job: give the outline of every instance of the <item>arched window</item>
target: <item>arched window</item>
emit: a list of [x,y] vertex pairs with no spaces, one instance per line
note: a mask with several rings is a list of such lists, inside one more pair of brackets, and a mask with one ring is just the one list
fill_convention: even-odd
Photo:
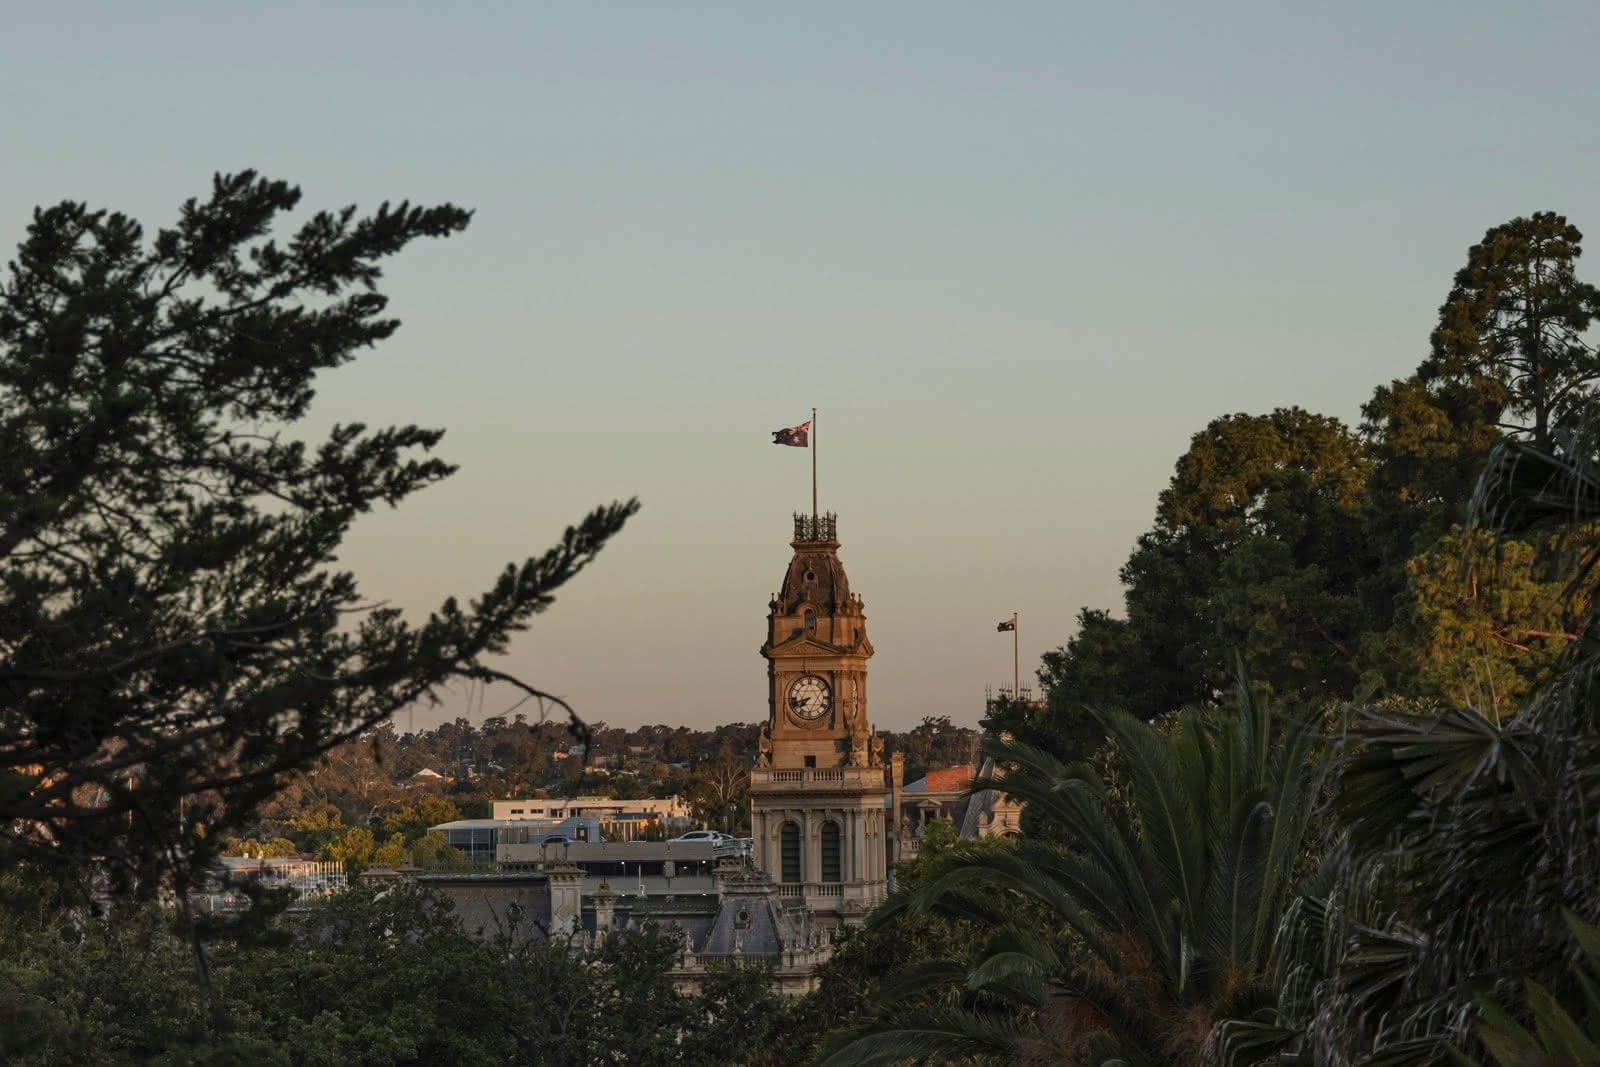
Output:
[[811,609],[807,609],[804,614],[804,623],[805,629],[809,632],[815,632],[816,628],[816,616],[815,611]]
[[793,822],[786,822],[782,827],[780,836],[781,852],[781,881],[787,883],[797,883],[801,881],[801,838],[799,826]]
[[824,823],[821,829],[821,881],[825,883],[838,883],[842,881],[842,869],[841,862],[842,854],[840,825],[836,822],[829,821]]

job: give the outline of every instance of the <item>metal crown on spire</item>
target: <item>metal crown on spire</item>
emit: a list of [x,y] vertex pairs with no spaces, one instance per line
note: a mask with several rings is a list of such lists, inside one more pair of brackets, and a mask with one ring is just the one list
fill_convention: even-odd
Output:
[[794,542],[815,541],[837,542],[837,520],[835,514],[829,513],[819,516],[812,516],[796,513],[794,517]]

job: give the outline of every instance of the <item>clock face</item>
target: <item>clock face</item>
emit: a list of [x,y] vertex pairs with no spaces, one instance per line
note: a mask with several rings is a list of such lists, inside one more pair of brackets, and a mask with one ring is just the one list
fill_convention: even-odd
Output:
[[798,717],[805,720],[815,720],[827,713],[831,706],[831,689],[827,682],[819,677],[808,675],[799,679],[791,685],[788,696],[790,709]]

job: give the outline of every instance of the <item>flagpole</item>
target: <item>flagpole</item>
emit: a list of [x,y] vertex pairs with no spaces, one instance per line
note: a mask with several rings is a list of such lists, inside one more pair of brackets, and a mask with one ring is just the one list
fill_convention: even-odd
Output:
[[1019,640],[1019,615],[1014,610],[1013,617],[1014,669],[1013,698],[1020,702],[1019,671],[1019,654],[1018,650]]
[[813,504],[813,528],[817,531],[817,535],[820,539],[819,516],[817,498],[817,412],[814,406],[811,427],[811,445]]

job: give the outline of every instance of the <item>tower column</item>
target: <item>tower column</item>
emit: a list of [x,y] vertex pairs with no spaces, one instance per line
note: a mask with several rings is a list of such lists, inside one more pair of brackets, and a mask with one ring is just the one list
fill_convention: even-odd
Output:
[[845,883],[859,879],[859,867],[856,861],[854,842],[857,838],[859,830],[854,811],[847,806],[841,813],[841,827],[844,838],[841,844],[841,879]]

